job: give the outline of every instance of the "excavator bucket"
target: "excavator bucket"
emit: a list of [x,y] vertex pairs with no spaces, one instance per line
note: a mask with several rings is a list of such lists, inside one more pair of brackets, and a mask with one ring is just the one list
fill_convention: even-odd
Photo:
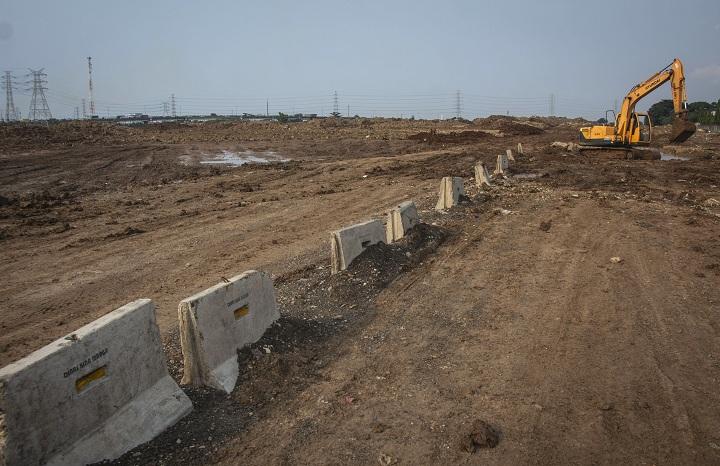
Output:
[[696,129],[695,124],[686,120],[679,118],[675,118],[673,122],[670,143],[681,143],[685,141],[695,133]]

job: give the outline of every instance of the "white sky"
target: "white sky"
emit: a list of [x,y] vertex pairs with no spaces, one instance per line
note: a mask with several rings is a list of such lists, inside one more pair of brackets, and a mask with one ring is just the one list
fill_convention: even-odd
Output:
[[[718,100],[720,92],[720,0],[559,1],[357,1],[175,1],[5,0],[0,19],[0,71],[11,70],[20,81],[30,68],[45,68],[48,75],[48,97],[54,116],[69,116],[87,93],[87,55],[93,56],[95,97],[100,115],[139,112],[162,113],[162,104],[174,92],[180,113],[265,112],[266,98],[270,98],[270,112],[332,112],[333,92],[337,91],[340,112],[386,115],[453,116],[456,105],[456,89],[461,91],[462,115],[469,118],[495,113],[548,114],[550,94],[555,94],[555,114],[597,119],[634,85],[679,57],[685,62],[689,100]],[[16,104],[26,116],[29,100],[23,84],[15,95]],[[670,95],[668,85],[648,98],[642,108]]]

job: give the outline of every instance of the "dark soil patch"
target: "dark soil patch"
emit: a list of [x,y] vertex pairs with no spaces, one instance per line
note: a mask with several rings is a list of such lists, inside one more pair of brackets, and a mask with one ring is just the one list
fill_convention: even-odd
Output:
[[[330,362],[324,355],[332,353],[331,348],[340,343],[345,335],[361,330],[374,316],[374,301],[378,294],[396,278],[435,251],[448,235],[443,228],[420,224],[408,232],[406,237],[390,245],[381,243],[370,247],[354,261],[347,270],[335,275],[330,275],[330,267],[316,263],[277,278],[275,282],[278,302],[282,316],[265,334],[260,341],[239,351],[240,374],[234,391],[230,395],[202,387],[182,387],[195,406],[190,414],[150,442],[136,448],[110,464],[124,465],[201,464],[222,446],[225,439],[232,437],[266,415],[279,402],[292,398],[320,377],[320,370]],[[170,374],[178,381],[182,378],[182,356],[177,328],[164,339]]]
[[123,230],[119,232],[112,233],[107,235],[106,238],[119,238],[136,235],[141,234],[146,232],[141,229],[129,226]]
[[491,136],[487,133],[480,131],[467,131],[440,133],[433,129],[426,132],[421,132],[408,136],[408,139],[426,142],[429,144],[456,143],[470,143],[486,139]]
[[470,453],[475,453],[478,449],[489,448],[493,448],[497,446],[500,440],[500,434],[498,430],[483,420],[476,419],[473,423],[470,433],[463,436],[461,440],[461,445],[462,449]]
[[504,135],[513,136],[522,136],[543,134],[544,130],[536,126],[516,121],[512,117],[496,116],[491,116],[487,118],[479,118],[472,121],[475,125],[485,129],[500,130]]

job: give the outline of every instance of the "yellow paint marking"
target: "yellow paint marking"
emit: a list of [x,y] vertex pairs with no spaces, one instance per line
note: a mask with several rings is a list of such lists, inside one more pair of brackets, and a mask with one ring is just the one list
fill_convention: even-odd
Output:
[[101,379],[107,376],[107,366],[103,366],[98,368],[86,375],[76,380],[75,385],[77,393],[81,393],[83,391],[93,382]]
[[250,305],[246,304],[242,306],[233,311],[235,319],[237,320],[249,314],[249,306]]

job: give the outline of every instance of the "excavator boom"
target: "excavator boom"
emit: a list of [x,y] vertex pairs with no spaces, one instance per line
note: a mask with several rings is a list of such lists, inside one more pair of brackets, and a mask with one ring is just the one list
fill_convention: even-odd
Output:
[[672,126],[671,143],[682,143],[695,133],[696,127],[692,122],[688,121],[687,98],[685,83],[685,77],[682,62],[676,58],[670,66],[672,70],[671,84],[675,118]]

